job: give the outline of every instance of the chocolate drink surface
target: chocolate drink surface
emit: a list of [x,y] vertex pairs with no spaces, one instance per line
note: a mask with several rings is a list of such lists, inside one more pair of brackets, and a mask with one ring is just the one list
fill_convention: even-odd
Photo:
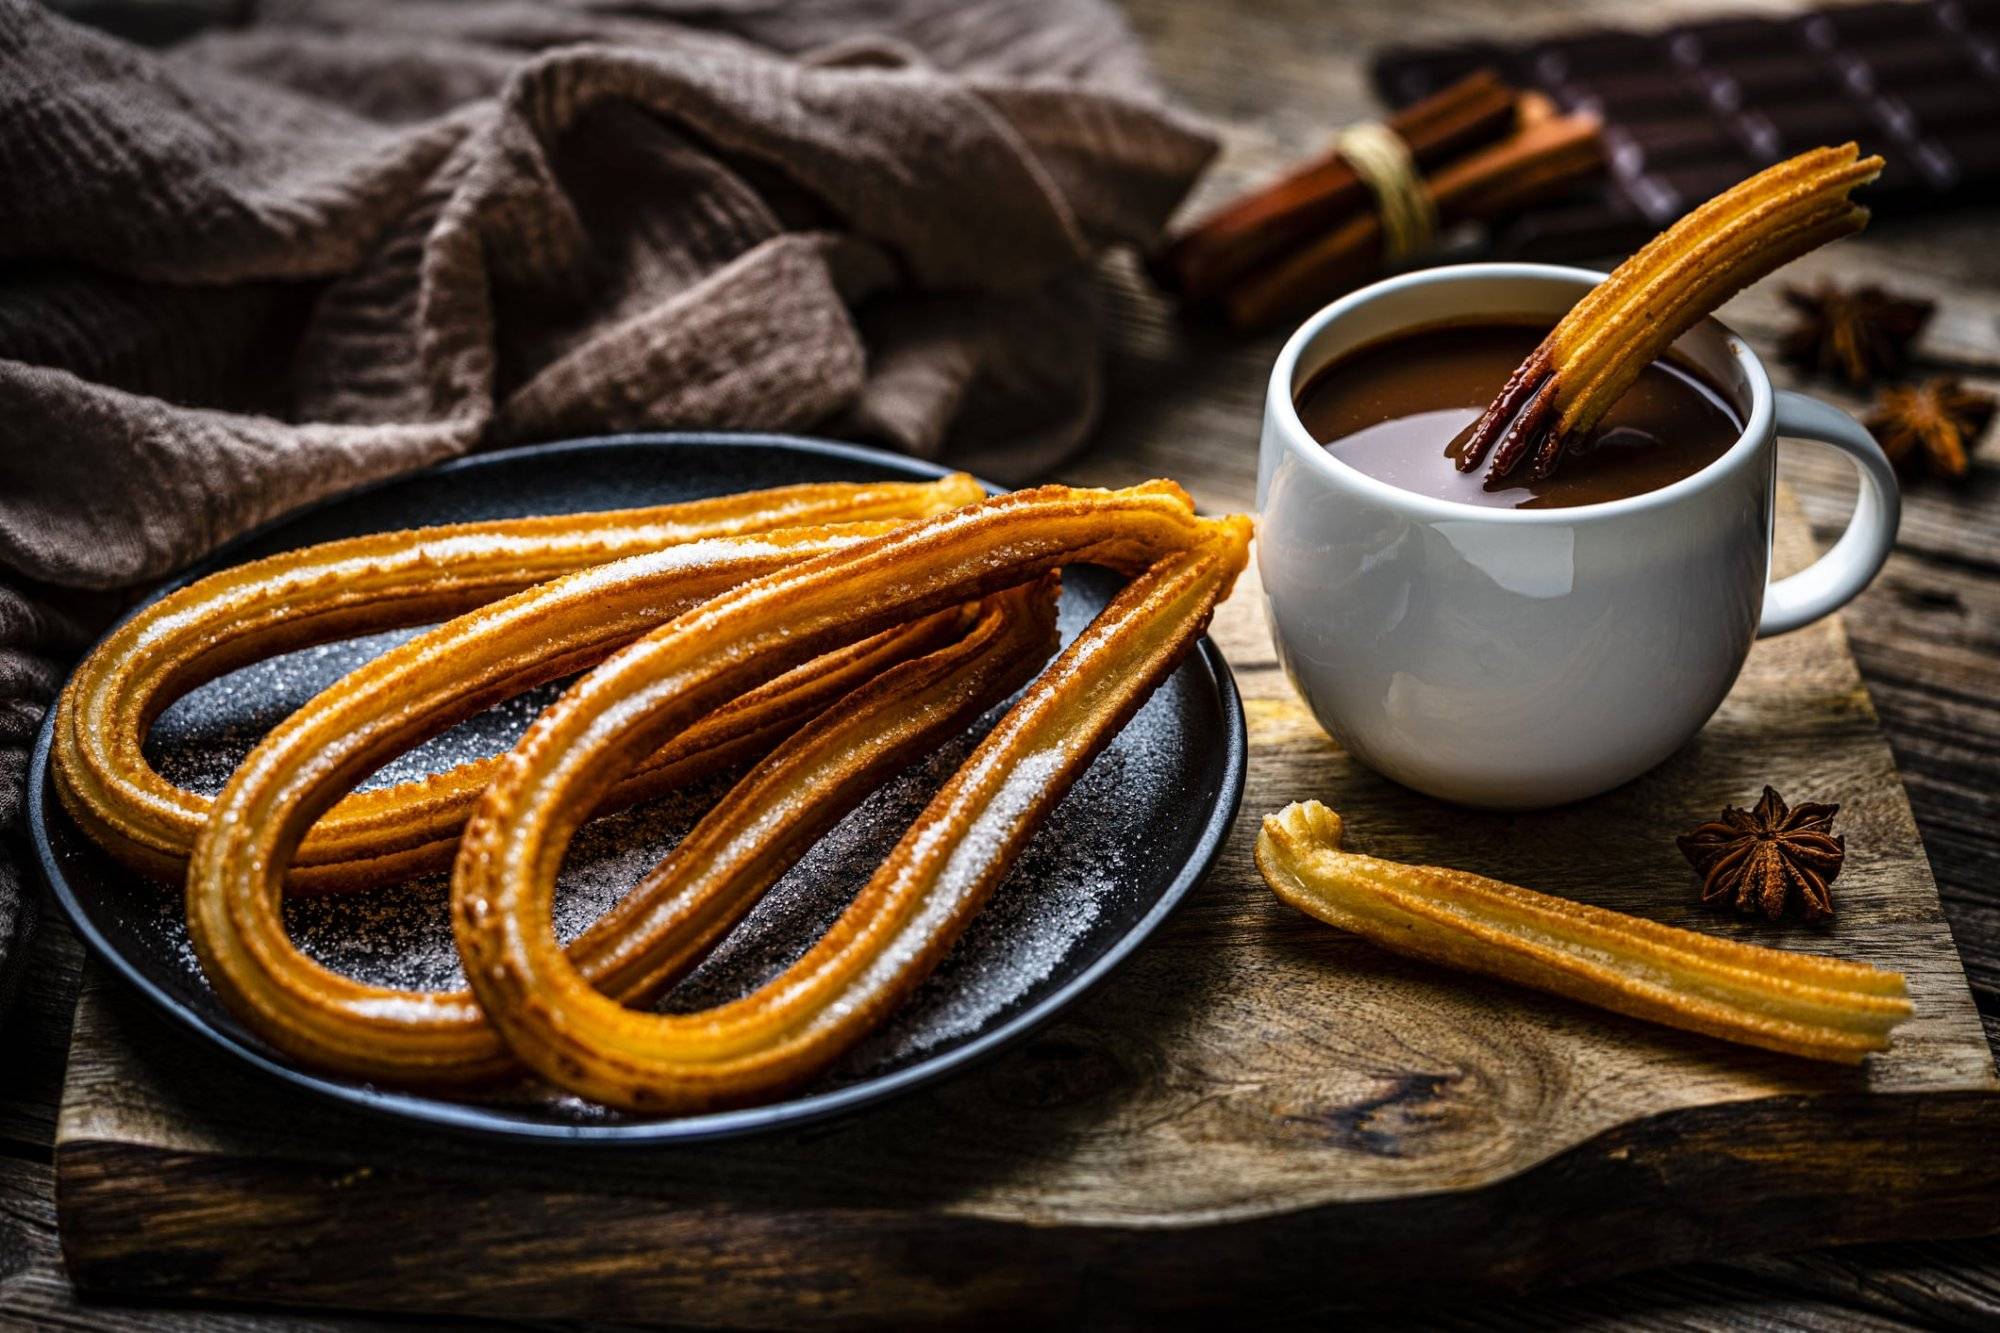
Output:
[[1482,323],[1422,329],[1364,346],[1317,371],[1296,397],[1298,413],[1307,431],[1343,463],[1401,489],[1441,499],[1496,508],[1570,507],[1637,496],[1690,476],[1721,456],[1741,435],[1742,423],[1720,395],[1688,370],[1666,361],[1654,361],[1610,410],[1599,429],[1548,479],[1534,479],[1524,467],[1500,482],[1488,484],[1483,468],[1461,473],[1454,464],[1472,425],[1547,330],[1528,323]]

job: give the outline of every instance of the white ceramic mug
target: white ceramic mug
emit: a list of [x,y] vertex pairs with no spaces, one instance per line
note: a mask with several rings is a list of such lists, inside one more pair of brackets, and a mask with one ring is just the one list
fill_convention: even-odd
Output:
[[[1534,264],[1473,264],[1400,275],[1351,294],[1306,321],[1281,352],[1269,382],[1259,468],[1259,565],[1280,660],[1319,722],[1357,759],[1399,783],[1451,801],[1495,808],[1535,808],[1581,799],[1617,786],[1661,762],[1700,730],[1735,681],[1754,638],[1802,627],[1840,607],[1867,586],[1888,556],[1898,523],[1899,495],[1892,467],[1867,432],[1843,412],[1798,394],[1774,392],[1763,365],[1735,334],[1710,319],[1675,346],[1732,404],[1746,428],[1724,455],[1694,475],[1652,492],[1604,503],[1527,511],[1478,507],[1406,492],[1349,467],[1308,435],[1294,406],[1297,392],[1314,372],[1355,347],[1449,319],[1530,315],[1556,321],[1602,274]],[[1778,435],[1821,441],[1850,457],[1862,479],[1856,509],[1841,540],[1809,569],[1768,584]]]

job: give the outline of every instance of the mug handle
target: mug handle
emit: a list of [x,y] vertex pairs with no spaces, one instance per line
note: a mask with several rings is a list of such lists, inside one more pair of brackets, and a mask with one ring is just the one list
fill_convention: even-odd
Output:
[[1781,390],[1775,395],[1775,434],[1826,444],[1848,456],[1861,480],[1855,507],[1845,530],[1834,546],[1807,568],[1768,585],[1757,635],[1761,638],[1801,628],[1838,609],[1862,591],[1882,568],[1894,543],[1900,516],[1900,493],[1894,469],[1872,436],[1848,414],[1808,396]]

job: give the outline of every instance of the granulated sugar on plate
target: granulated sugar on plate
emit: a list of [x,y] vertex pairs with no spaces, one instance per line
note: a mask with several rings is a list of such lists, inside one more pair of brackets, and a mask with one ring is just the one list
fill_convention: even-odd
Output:
[[[170,782],[206,796],[218,793],[242,758],[267,731],[350,670],[423,631],[411,628],[313,647],[262,661],[206,684],[169,706],[156,722],[144,748],[147,757]],[[466,760],[502,753],[516,741],[536,715],[561,692],[564,682],[556,682],[525,692],[396,757],[360,784],[360,790],[387,786],[449,769]]]
[[[888,1024],[843,1063],[835,1078],[859,1077],[896,1067],[950,1039],[970,1035],[1029,995],[1088,933],[1121,881],[1131,805],[1120,795],[1134,780],[1131,766],[1148,762],[1142,741],[1149,729],[1144,711],[1127,731],[1134,743],[1109,749],[1078,783],[936,972],[895,1014]],[[666,1012],[692,1012],[733,1000],[774,978],[807,950],[843,912],[935,792],[965,758],[997,713],[871,795],[826,835],[768,891],[737,929],[656,1007]]]
[[1076,785],[943,962],[878,1033],[865,1040],[835,1072],[835,1078],[854,1078],[901,1066],[947,1042],[977,1034],[994,1019],[1021,1006],[1090,933],[1110,900],[1128,881],[1120,874],[1128,857],[1118,826],[1130,813],[1119,792],[1132,779],[1128,767],[1144,757],[1116,747],[1102,755]]
[[[287,929],[306,954],[331,969],[379,985],[418,990],[459,989],[466,984],[449,921],[449,877],[441,874],[365,893],[289,899],[284,907]],[[592,821],[578,834],[559,879],[554,911],[557,938],[567,943],[583,932],[664,856],[727,788],[727,780],[718,779],[696,785],[688,791]]]
[[[1188,687],[1176,679],[1140,712],[1076,785],[944,961],[883,1026],[846,1057],[820,1086],[850,1082],[897,1068],[964,1041],[1042,997],[1067,958],[1083,949],[1094,955],[1129,928],[1133,902],[1173,852],[1157,835],[1182,815],[1175,778],[1185,764],[1179,692]],[[999,715],[998,710],[866,799],[785,874],[703,963],[659,1003],[662,1011],[689,1012],[738,998],[794,963],[841,913],[929,800]],[[148,755],[170,780],[212,795],[260,735],[341,674],[418,631],[400,631],[296,652],[244,669],[201,688],[165,711],[147,745]],[[375,984],[423,990],[463,986],[449,921],[446,875],[365,893],[287,900],[286,925],[304,952],[335,971]],[[645,875],[727,789],[728,779],[715,779],[682,794],[593,821],[577,836],[558,882],[555,929],[559,939],[570,941]],[[505,750],[561,687],[550,684],[478,716],[392,762],[363,785],[381,786]],[[172,893],[155,904],[134,904],[135,915],[159,912],[158,928],[192,974],[197,970]],[[1084,597],[1065,595],[1062,618],[1065,640],[1077,633],[1092,612]],[[603,1113],[571,1098],[533,1098],[560,1117],[599,1119]]]

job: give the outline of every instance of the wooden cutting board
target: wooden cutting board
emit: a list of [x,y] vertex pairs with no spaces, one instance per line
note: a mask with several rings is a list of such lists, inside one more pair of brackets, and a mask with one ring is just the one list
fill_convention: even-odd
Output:
[[[80,999],[56,1151],[61,1244],[84,1292],[530,1318],[562,1315],[750,1327],[1091,1317],[1115,1323],[1170,1312],[1303,1312],[1510,1291],[1711,1256],[1839,1242],[2000,1231],[2000,1085],[1893,761],[1836,621],[1759,645],[1739,685],[1699,739],[1649,777],[1588,804],[1539,815],[1470,814],[1410,794],[1366,773],[1322,734],[1275,666],[1251,577],[1218,617],[1215,634],[1236,669],[1250,723],[1251,767],[1242,816],[1217,869],[1148,945],[1067,1017],[999,1060],[881,1110],[782,1136],[655,1152],[500,1149],[338,1112],[265,1080],[179,1033],[100,973]],[[1306,795],[1341,810],[1357,850],[1468,869],[1706,931],[1865,960],[1907,972],[1917,1012],[1890,1053],[1853,1072],[1730,1047],[1385,955],[1280,905],[1259,881],[1249,858],[1259,817]],[[1767,780],[1795,799],[1838,799],[1850,851],[1831,928],[1745,926],[1703,908],[1671,838],[1726,803],[1749,804]],[[1781,564],[1801,564],[1810,541],[1789,505],[1780,520]]]

